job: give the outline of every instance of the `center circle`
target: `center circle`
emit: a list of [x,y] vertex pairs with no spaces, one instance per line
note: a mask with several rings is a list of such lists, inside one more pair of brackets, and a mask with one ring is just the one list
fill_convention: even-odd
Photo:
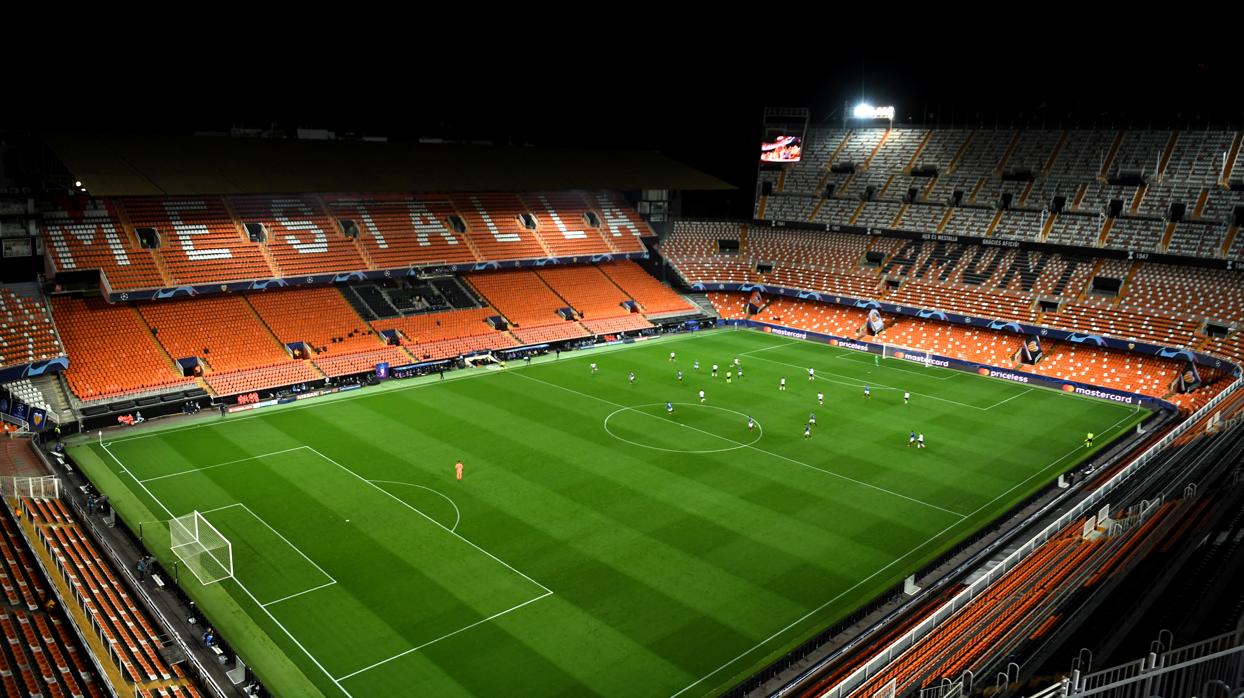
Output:
[[[748,415],[734,410],[698,403],[673,403],[676,413],[672,416],[666,414],[665,403],[650,403],[618,409],[606,416],[603,423],[604,430],[615,439],[639,447],[660,451],[699,454],[715,453],[745,448],[756,443],[764,433],[760,422],[755,420],[755,429],[747,430]],[[717,448],[713,444],[728,444]]]

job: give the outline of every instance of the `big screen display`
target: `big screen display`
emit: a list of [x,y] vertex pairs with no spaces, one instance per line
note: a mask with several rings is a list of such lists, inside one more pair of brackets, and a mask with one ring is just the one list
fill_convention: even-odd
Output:
[[763,162],[780,163],[793,163],[800,161],[802,149],[802,137],[791,135],[781,135],[769,140],[762,141],[760,158]]

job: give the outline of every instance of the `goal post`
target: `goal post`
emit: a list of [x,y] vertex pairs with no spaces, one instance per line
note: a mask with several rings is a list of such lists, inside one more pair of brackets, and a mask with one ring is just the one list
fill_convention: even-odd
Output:
[[919,357],[917,361],[906,360],[912,363],[917,363],[922,364],[927,368],[932,366],[932,354],[930,351],[921,349],[912,349],[902,346],[885,343],[881,345],[883,349],[882,358],[889,359],[901,359],[912,356]]
[[171,551],[195,576],[204,586],[233,577],[232,545],[230,541],[222,534],[197,510],[169,521]]

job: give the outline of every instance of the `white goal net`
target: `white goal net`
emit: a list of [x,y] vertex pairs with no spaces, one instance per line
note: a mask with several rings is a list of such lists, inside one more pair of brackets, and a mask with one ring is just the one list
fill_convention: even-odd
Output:
[[888,359],[899,359],[912,363],[921,364],[927,367],[932,366],[932,354],[928,351],[917,349],[912,349],[898,345],[884,344],[882,356]]
[[233,567],[231,543],[197,511],[169,520],[171,550],[202,584],[211,584],[233,576]]

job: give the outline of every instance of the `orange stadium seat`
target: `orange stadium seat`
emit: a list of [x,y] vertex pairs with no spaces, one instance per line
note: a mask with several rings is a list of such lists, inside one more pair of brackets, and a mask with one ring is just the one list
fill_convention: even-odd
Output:
[[289,361],[268,366],[230,371],[209,373],[205,375],[205,381],[217,395],[234,395],[300,383],[315,381],[324,377],[307,361]]
[[517,346],[518,343],[510,333],[495,330],[484,319],[497,313],[493,308],[485,308],[449,311],[378,320],[373,322],[373,326],[380,330],[396,329],[403,335],[403,346],[418,360],[431,360],[447,358],[483,350]]
[[520,345],[508,332],[494,332],[490,334],[454,338],[422,343],[409,347],[409,351],[422,361],[445,359],[487,350],[508,348]]
[[377,333],[355,312],[335,286],[321,286],[286,290],[275,290],[249,293],[244,296],[263,322],[271,329],[273,334],[284,344],[303,342],[311,347],[312,356],[316,358],[380,349],[385,345]]
[[556,294],[535,272],[526,270],[505,271],[469,274],[464,277],[478,292],[516,327],[532,327],[562,323],[566,321],[556,312],[560,308],[568,307],[570,303]]
[[639,265],[630,260],[599,265],[600,270],[628,296],[639,304],[642,313],[646,315],[661,315],[682,312],[692,312],[697,309],[690,303],[642,269]]
[[641,330],[653,327],[651,323],[638,314],[633,314],[626,316],[592,320],[587,318],[580,323],[595,335],[599,335]]
[[198,696],[197,692],[180,669],[170,666],[162,657],[160,635],[137,604],[133,601],[109,564],[99,552],[61,500],[25,500],[21,503],[42,542],[48,547],[53,561],[59,565],[83,611],[91,621],[91,626],[83,631],[96,633],[109,648],[126,679],[135,682],[160,681],[180,695]]
[[333,377],[369,371],[373,370],[377,363],[389,363],[392,367],[412,363],[413,356],[401,347],[385,347],[385,348],[342,355],[316,357],[312,362],[319,370],[329,377]]
[[655,233],[641,215],[619,195],[613,192],[601,191],[587,196],[591,205],[602,215],[603,235],[610,239],[613,247],[624,253],[646,252],[642,237],[654,237]]
[[[1208,401],[1222,386],[1212,379],[1216,376],[1209,368],[1202,371],[1204,387],[1186,395],[1173,395],[1173,384],[1183,365],[1181,361],[1140,355],[1083,344],[1048,341],[1044,343],[1045,357],[1035,366],[1020,365],[1014,358],[1021,338],[1013,333],[958,326],[931,320],[901,316],[895,320],[887,321],[887,329],[872,342],[932,352],[938,355],[989,365],[1017,369],[1041,375],[1171,400],[1182,407],[1195,407]],[[723,319],[752,319],[793,328],[845,337],[861,337],[866,316],[866,311],[851,307],[783,297],[776,298],[758,314],[750,317],[745,310],[749,294],[733,292],[712,292],[707,295]]]
[[[537,219],[539,236],[553,256],[562,257],[587,256],[615,251],[608,235],[602,235],[600,218],[577,192],[540,192],[520,195],[521,200]],[[589,222],[589,211],[596,220],[596,225]]]
[[523,226],[519,217],[530,212],[525,204],[515,194],[456,194],[451,197],[452,203],[464,220],[468,234],[481,257],[487,260],[520,259],[538,259],[550,256],[535,230]]
[[[642,237],[653,235],[652,229],[622,198],[610,192],[534,192],[519,195],[509,193],[243,196],[229,197],[128,197],[105,200],[55,198],[44,211],[42,231],[57,271],[102,270],[112,292],[353,272],[455,264],[644,252]],[[144,249],[138,240],[138,228],[154,228],[161,243],[157,249]],[[252,242],[244,224],[249,223],[261,224],[268,234],[264,242]],[[345,235],[346,219],[357,226],[357,240]]]
[[174,198],[140,197],[124,199],[118,204],[128,218],[130,227],[153,227],[160,233],[161,246],[156,256],[167,269],[172,285],[186,285],[268,278],[279,275],[265,258],[259,244],[250,242],[221,199],[213,197],[188,199]]
[[[757,321],[843,337],[859,337],[867,318],[867,312],[857,308],[830,304],[811,302],[779,296],[767,300],[771,301],[757,314],[751,317]],[[707,295],[721,316],[728,319],[747,319],[746,305],[750,294],[713,292]]]
[[1161,398],[1170,394],[1172,384],[1183,367],[1183,363],[1152,356],[1144,356],[1068,342],[1049,342],[1045,348],[1045,357],[1037,364],[1027,369],[1034,373],[1078,381],[1113,389],[1144,394]]
[[542,268],[537,273],[540,278],[585,319],[600,319],[627,315],[631,312],[621,304],[632,299],[595,266],[586,266],[563,266]]
[[903,316],[886,329],[878,339],[883,343],[929,351],[939,355],[995,366],[1009,367],[1014,364],[1013,356],[1019,348],[1021,339],[1018,335],[974,328],[967,328],[933,321]]
[[260,319],[245,297],[238,295],[223,295],[201,298],[145,303],[138,306],[140,312],[161,344],[173,358],[198,357],[206,361],[212,371],[220,372],[261,367],[292,360],[289,353]]
[[[399,347],[387,346],[378,333],[359,316],[335,287],[313,287],[299,289],[270,291],[246,294],[246,298],[263,321],[284,345],[303,341],[310,347],[312,363],[327,376],[338,376],[369,371],[378,363],[386,362],[394,366],[410,363],[413,357]],[[268,372],[251,378],[281,377],[285,374]],[[208,384],[223,385],[219,377],[213,376]],[[231,388],[238,379],[231,378],[228,384]]]
[[526,328],[514,328],[511,333],[518,339],[519,343],[525,345],[529,344],[548,343],[577,339],[589,336],[591,332],[578,322],[565,322],[559,325],[549,325]]
[[57,337],[48,308],[40,301],[17,294],[7,288],[0,290],[0,367],[17,366],[65,355]]
[[464,233],[454,232],[449,226],[450,216],[458,215],[448,197],[441,195],[419,195],[414,197],[344,196],[326,197],[331,212],[336,218],[354,220],[359,230],[359,239],[374,267],[379,269],[402,268],[417,264],[448,264],[481,262],[473,252]]
[[53,313],[70,358],[70,364],[65,376],[73,393],[85,401],[116,397],[124,394],[159,389],[180,389],[194,387],[194,381],[181,375],[180,370],[153,337],[150,329],[136,310],[129,305],[112,305],[96,300],[88,301],[67,297],[56,297],[52,299]]
[[367,266],[360,254],[358,244],[344,235],[334,221],[330,218],[318,197],[308,195],[275,197],[234,197],[228,200],[240,223],[262,223],[268,231],[266,246],[282,277],[364,270]]
[[112,289],[158,288],[170,285],[157,266],[152,250],[143,249],[131,232],[121,222],[112,203],[100,201],[63,200],[55,202],[55,207],[44,212],[43,231],[50,257],[57,271],[76,271],[90,269],[100,269]]
[[397,329],[405,336],[405,340],[410,343],[425,343],[457,338],[490,334],[498,332],[486,322],[486,318],[498,314],[493,308],[481,308],[440,312],[376,320],[371,324],[378,330]]

